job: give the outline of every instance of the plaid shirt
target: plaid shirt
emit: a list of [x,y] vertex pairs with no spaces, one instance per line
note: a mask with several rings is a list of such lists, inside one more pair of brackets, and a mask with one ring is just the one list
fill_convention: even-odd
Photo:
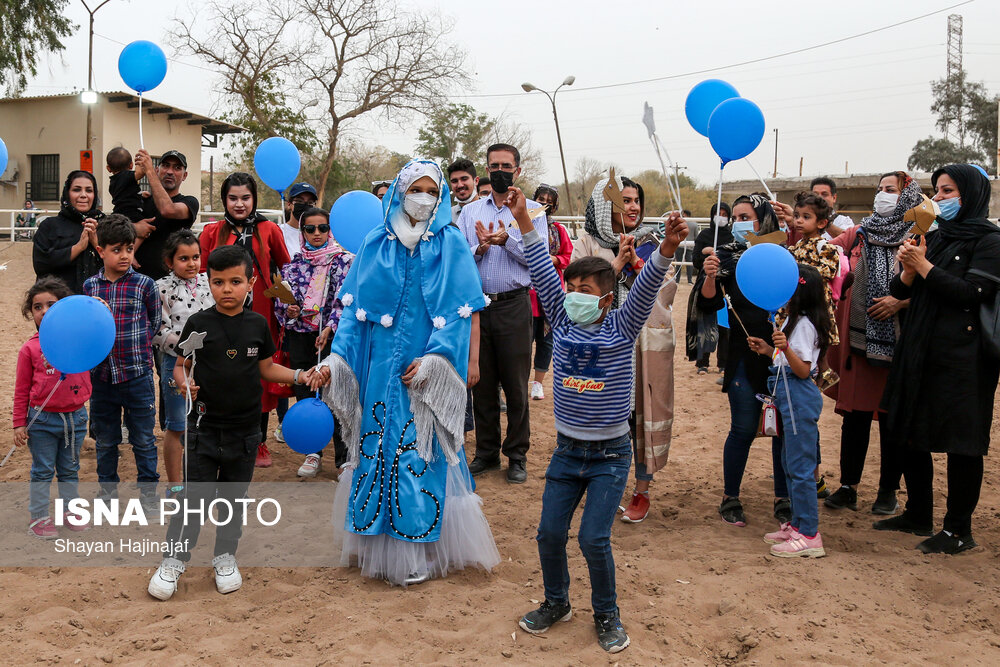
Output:
[[118,384],[143,376],[152,370],[151,340],[161,326],[161,307],[159,295],[155,282],[147,276],[135,272],[132,268],[114,283],[106,279],[103,267],[98,274],[87,279],[84,284],[84,294],[101,299],[108,304],[115,320],[116,332],[115,343],[109,356],[93,370],[94,377],[100,381]]

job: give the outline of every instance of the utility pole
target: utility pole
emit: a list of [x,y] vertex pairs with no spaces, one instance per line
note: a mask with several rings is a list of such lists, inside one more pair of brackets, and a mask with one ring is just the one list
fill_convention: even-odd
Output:
[[89,37],[88,60],[88,80],[87,91],[88,97],[84,100],[87,105],[86,148],[89,152],[92,148],[92,106],[96,101],[96,97],[93,92],[93,51],[94,29],[94,15],[111,0],[104,0],[92,10],[84,0],[80,0],[89,15]]
[[774,128],[775,139],[774,146],[774,164],[773,169],[772,178],[777,178],[778,150],[778,128]]
[[214,192],[214,155],[210,155],[210,163],[209,186],[209,205],[208,210],[210,211],[214,210],[213,202]]
[[575,76],[570,76],[566,77],[562,83],[550,94],[550,93],[537,87],[530,83],[523,83],[521,87],[525,92],[529,93],[535,91],[543,92],[548,98],[551,103],[561,161],[562,168],[564,176],[564,185],[571,214],[573,213],[574,208],[569,188],[568,174],[566,169],[565,160],[556,106],[556,95],[560,89],[564,86],[572,85],[575,81]]
[[804,157],[800,157],[799,172],[799,177],[801,177],[803,173],[803,167]]
[[[954,99],[960,97],[964,82],[962,57],[963,45],[963,16],[951,13],[948,17],[947,32],[947,61],[946,80],[950,95]],[[964,146],[965,131],[961,105],[958,106],[957,117],[949,119],[949,123],[946,131],[947,137],[957,139],[960,146]]]

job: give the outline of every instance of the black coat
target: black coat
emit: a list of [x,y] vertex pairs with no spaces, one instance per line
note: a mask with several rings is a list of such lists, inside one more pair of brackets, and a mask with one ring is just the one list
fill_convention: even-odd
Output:
[[80,222],[66,217],[62,213],[45,219],[40,223],[33,237],[32,261],[36,279],[48,275],[62,279],[75,294],[83,293],[83,284],[86,279],[96,274],[103,264],[95,249],[89,246],[75,258],[71,260],[71,249],[80,239],[83,228]]

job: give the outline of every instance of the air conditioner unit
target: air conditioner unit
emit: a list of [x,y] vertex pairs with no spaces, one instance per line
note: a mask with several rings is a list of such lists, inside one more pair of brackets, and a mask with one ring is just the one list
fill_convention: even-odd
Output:
[[0,182],[11,183],[16,183],[18,179],[18,162],[13,159],[9,159],[5,171],[0,176]]

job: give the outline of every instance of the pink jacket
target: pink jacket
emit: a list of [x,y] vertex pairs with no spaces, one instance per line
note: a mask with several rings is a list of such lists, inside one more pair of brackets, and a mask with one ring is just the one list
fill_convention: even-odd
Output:
[[[17,360],[13,409],[13,428],[27,426],[28,407],[40,406],[52,391],[61,374],[46,362],[42,353],[37,332],[20,349]],[[46,412],[75,412],[89,400],[92,390],[90,372],[68,374],[44,407]]]
[[[556,268],[561,280],[564,272],[570,262],[573,249],[573,243],[565,227],[560,223],[550,219],[548,223],[555,226],[560,236],[560,246],[558,254],[554,256],[556,259]],[[538,317],[542,315],[542,311],[539,305],[536,294],[532,287],[530,294],[533,316]]]

